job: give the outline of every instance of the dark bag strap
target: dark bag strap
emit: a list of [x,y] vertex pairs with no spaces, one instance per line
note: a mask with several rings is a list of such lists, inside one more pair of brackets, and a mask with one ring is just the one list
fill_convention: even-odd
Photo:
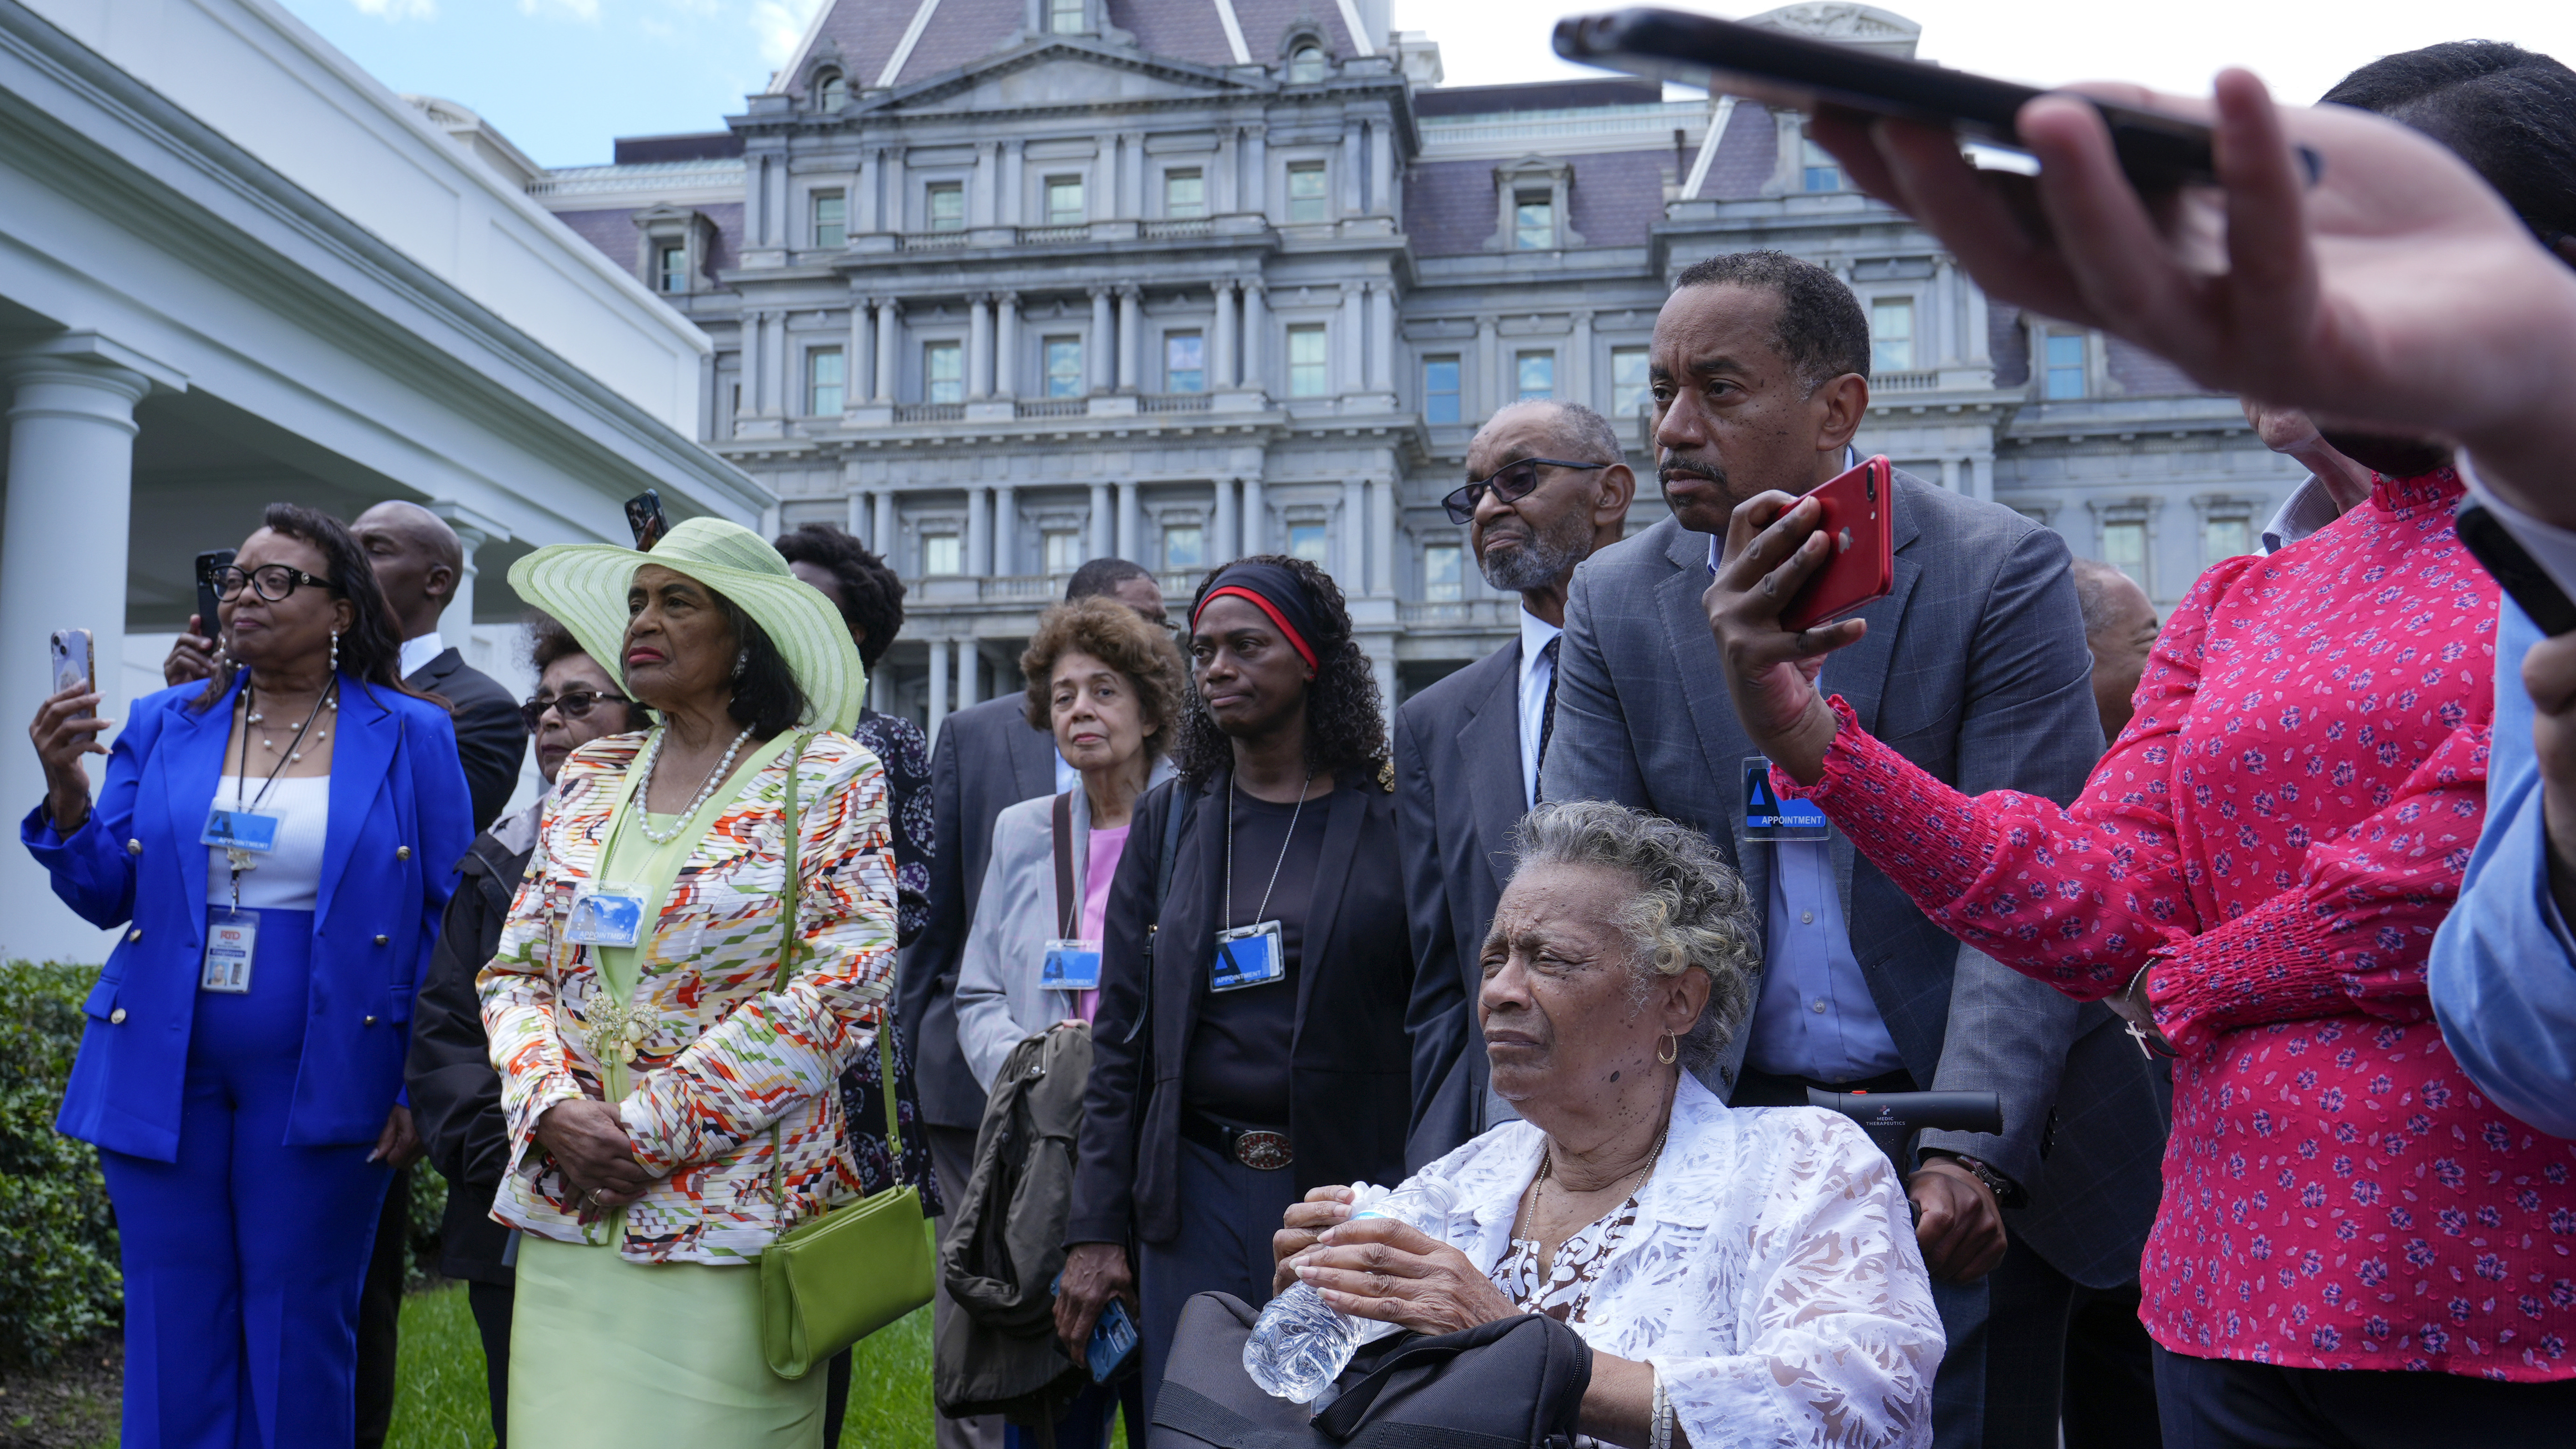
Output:
[[1071,816],[1072,794],[1068,791],[1054,798],[1052,813],[1053,857],[1059,938],[1073,939],[1078,935],[1080,902],[1074,887],[1072,853],[1073,849]]
[[1169,894],[1177,853],[1177,843],[1188,807],[1182,783],[1176,780],[1168,788],[1160,852],[1156,864],[1156,881],[1143,949],[1146,970],[1139,1012],[1122,1042],[1134,1042],[1146,1029],[1151,1019],[1154,990],[1153,968],[1160,917]]

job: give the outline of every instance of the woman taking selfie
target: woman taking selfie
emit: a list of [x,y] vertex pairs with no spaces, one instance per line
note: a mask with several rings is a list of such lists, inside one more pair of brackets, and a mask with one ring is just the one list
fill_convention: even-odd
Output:
[[[47,699],[31,729],[49,792],[21,833],[62,899],[93,925],[126,928],[84,1007],[89,1019],[56,1127],[96,1146],[117,1216],[126,1299],[124,1420],[136,1442],[196,1446],[340,1444],[353,1440],[357,1304],[393,1159],[412,1153],[410,1113],[397,1104],[412,995],[435,938],[453,863],[471,837],[465,784],[446,707],[400,684],[396,627],[363,551],[336,518],[276,503],[217,580],[222,651],[215,676],[139,698],[111,751],[97,744],[96,693],[71,689]],[[103,789],[93,802],[81,756],[109,754]]]
[[[1180,718],[1175,781],[1148,792],[1137,810],[1103,924],[1103,974],[1057,1320],[1060,1337],[1079,1362],[1094,1323],[1113,1296],[1138,1311],[1149,1400],[1160,1380],[1181,1305],[1198,1291],[1225,1290],[1257,1305],[1270,1295],[1270,1234],[1286,1207],[1315,1185],[1400,1179],[1410,1096],[1405,1010],[1412,973],[1378,689],[1333,580],[1306,560],[1259,555],[1216,569],[1202,584],[1190,614],[1192,699]],[[1173,858],[1168,896],[1155,899],[1166,842]],[[1143,1262],[1130,1264],[1124,1242],[1134,1239]]]
[[[961,1049],[979,1085],[987,1089],[1014,1044],[1061,1021],[1094,1019],[1098,994],[1097,954],[1110,886],[1128,838],[1134,803],[1150,785],[1171,774],[1163,759],[1184,692],[1181,659],[1168,634],[1113,599],[1092,597],[1050,607],[1022,658],[1031,725],[1052,730],[1057,751],[1081,774],[1080,789],[1011,806],[996,819],[992,855],[960,968],[957,1014]],[[1057,939],[1087,941],[1089,953],[1048,950]],[[1059,880],[1071,883],[1066,900],[1057,899]],[[1057,974],[1047,977],[1051,953]]]
[[[562,621],[593,657],[618,660],[626,695],[660,717],[649,732],[598,739],[563,762],[524,885],[478,986],[511,1135],[496,1215],[521,1232],[509,1380],[510,1437],[524,1443],[819,1445],[825,1375],[778,1378],[763,1355],[759,1256],[777,1236],[863,1188],[835,1078],[874,1032],[893,967],[895,895],[879,764],[830,724],[856,717],[863,673],[842,622],[763,539],[736,525],[699,517],[679,524],[647,554],[607,545],[551,546],[513,565],[510,583]],[[784,892],[792,775],[796,890]],[[798,950],[774,991],[789,908]]]

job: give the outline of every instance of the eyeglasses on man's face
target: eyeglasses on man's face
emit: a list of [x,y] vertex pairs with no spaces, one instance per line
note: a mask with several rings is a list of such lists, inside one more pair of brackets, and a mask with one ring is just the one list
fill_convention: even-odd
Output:
[[520,716],[531,734],[537,732],[546,713],[553,710],[567,721],[585,719],[597,708],[606,705],[623,705],[631,702],[622,695],[577,689],[552,697],[540,695],[525,702],[519,707]]
[[1444,497],[1443,505],[1451,522],[1463,525],[1472,522],[1483,494],[1489,489],[1504,503],[1516,502],[1533,491],[1541,480],[1541,469],[1551,467],[1585,471],[1598,470],[1613,465],[1544,458],[1524,458],[1505,465],[1486,478],[1467,482]]
[[336,590],[333,582],[288,565],[269,564],[247,571],[231,564],[211,571],[208,578],[220,602],[232,602],[248,588],[260,598],[271,603],[285,601],[300,586],[308,585],[326,590]]

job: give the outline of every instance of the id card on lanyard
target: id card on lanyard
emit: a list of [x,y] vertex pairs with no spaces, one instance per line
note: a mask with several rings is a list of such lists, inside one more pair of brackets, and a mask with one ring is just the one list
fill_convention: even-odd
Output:
[[1744,802],[1743,819],[1745,838],[1755,841],[1824,841],[1832,836],[1832,824],[1821,808],[1809,800],[1781,797],[1771,783],[1771,763],[1766,757],[1754,756],[1744,758]]
[[226,994],[246,994],[249,990],[259,921],[255,912],[217,907],[209,913],[208,938],[201,970],[200,990]]
[[1100,941],[1064,938],[1045,941],[1039,983],[1042,989],[1073,991],[1099,990],[1101,967]]
[[1250,925],[1217,932],[1210,990],[1224,992],[1265,985],[1284,979],[1285,971],[1281,922],[1267,919]]

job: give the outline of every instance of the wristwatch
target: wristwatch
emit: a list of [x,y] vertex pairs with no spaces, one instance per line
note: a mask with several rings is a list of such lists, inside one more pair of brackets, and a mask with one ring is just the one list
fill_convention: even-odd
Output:
[[1994,1194],[1999,1206],[2016,1206],[2023,1196],[2020,1186],[1981,1160],[1965,1154],[1939,1151],[1926,1151],[1927,1158],[1936,1156],[1946,1158],[1971,1173]]

